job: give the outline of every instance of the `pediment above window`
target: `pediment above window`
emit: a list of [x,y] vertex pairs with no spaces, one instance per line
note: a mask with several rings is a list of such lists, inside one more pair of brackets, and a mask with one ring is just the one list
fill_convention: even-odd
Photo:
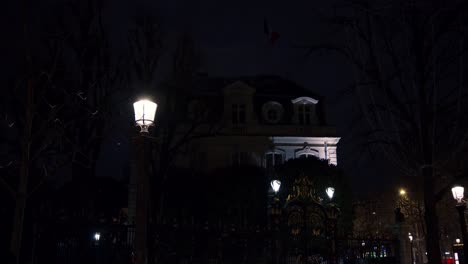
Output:
[[297,149],[295,152],[296,158],[303,157],[308,157],[312,156],[319,157],[319,151],[306,145],[301,149]]
[[290,101],[294,104],[317,104],[318,102],[318,100],[310,97],[301,97],[297,98]]

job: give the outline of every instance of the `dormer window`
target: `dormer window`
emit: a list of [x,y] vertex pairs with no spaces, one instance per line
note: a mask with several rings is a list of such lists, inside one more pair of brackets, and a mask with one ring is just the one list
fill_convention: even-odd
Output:
[[310,125],[311,123],[311,119],[312,105],[308,104],[298,105],[298,120],[300,125]]
[[244,104],[232,104],[232,123],[236,125],[241,124],[245,124],[246,120],[246,105]]
[[267,123],[274,124],[278,123],[282,118],[283,112],[283,108],[281,104],[277,102],[272,101],[264,104],[262,108],[262,112],[263,118]]
[[300,125],[310,125],[316,123],[315,106],[318,102],[318,100],[308,97],[300,97],[293,100],[291,101],[294,105],[294,123],[296,123]]

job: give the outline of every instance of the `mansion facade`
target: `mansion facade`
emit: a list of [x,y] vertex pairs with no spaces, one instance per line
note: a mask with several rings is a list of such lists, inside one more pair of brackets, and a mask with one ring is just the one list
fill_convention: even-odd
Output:
[[208,125],[199,129],[200,133],[211,129],[211,133],[191,141],[185,155],[181,155],[176,164],[180,166],[205,171],[236,165],[253,165],[268,168],[282,163],[290,159],[312,156],[328,160],[330,164],[337,165],[337,145],[340,139],[336,134],[335,129],[327,124],[325,118],[325,107],[323,98],[304,89],[293,82],[274,76],[257,76],[245,78],[229,79],[201,77],[195,82],[191,101],[187,106],[188,118],[193,121],[199,118],[213,120],[214,124]]

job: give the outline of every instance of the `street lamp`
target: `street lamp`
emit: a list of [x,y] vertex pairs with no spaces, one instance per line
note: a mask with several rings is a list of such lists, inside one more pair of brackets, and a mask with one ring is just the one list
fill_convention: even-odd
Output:
[[94,235],[94,239],[97,243],[100,239],[100,235],[101,236],[99,232],[96,232]]
[[140,132],[142,133],[146,133],[150,132],[148,130],[149,126],[153,125],[156,113],[157,108],[157,104],[147,99],[143,99],[138,101],[133,104],[135,116],[135,121],[137,125],[141,128]]
[[272,188],[275,193],[276,195],[280,189],[281,185],[281,181],[277,180],[272,180],[270,183],[270,184]]
[[453,198],[457,201],[457,203],[456,207],[459,214],[459,220],[461,229],[463,245],[463,259],[467,260],[466,259],[468,256],[468,242],[466,229],[466,225],[465,214],[466,204],[463,199],[464,197],[464,187],[460,186],[454,186],[452,189]]
[[326,193],[328,196],[331,201],[333,197],[334,196],[335,190],[333,187],[330,187],[326,188]]
[[410,241],[410,246],[411,252],[410,250],[411,258],[411,264],[414,264],[413,246],[413,237],[411,233],[408,233],[408,237]]
[[454,198],[458,203],[462,203],[463,202],[464,194],[464,187],[460,186],[454,186],[452,189],[452,193]]
[[334,196],[335,192],[335,188],[331,187],[326,187],[325,191],[330,201],[327,206],[327,215],[329,223],[329,231],[331,232],[330,241],[330,262],[331,264],[335,264],[337,263],[336,252],[336,231],[337,219],[339,212],[339,211],[335,204],[331,202]]
[[136,189],[136,204],[135,227],[135,236],[136,264],[143,264],[147,263],[147,256],[148,248],[147,246],[148,236],[149,188],[150,183],[149,178],[149,164],[148,157],[152,155],[150,149],[151,143],[147,141],[148,137],[145,135],[149,134],[149,127],[153,125],[155,121],[155,117],[157,108],[157,104],[147,99],[137,101],[133,104],[135,117],[135,124],[140,127],[140,136],[135,137],[135,143],[138,157],[137,158]]
[[402,196],[406,195],[406,190],[402,188],[399,190],[399,194]]
[[281,212],[280,201],[277,195],[281,187],[281,181],[276,179],[272,179],[274,180],[271,180],[270,185],[275,194],[272,205],[271,210],[271,219],[272,223],[273,233],[274,240],[272,248],[272,252],[271,254],[273,263],[279,263],[280,259],[280,257],[279,252],[280,252],[279,248],[281,248],[280,241],[280,230],[279,223],[280,225]]

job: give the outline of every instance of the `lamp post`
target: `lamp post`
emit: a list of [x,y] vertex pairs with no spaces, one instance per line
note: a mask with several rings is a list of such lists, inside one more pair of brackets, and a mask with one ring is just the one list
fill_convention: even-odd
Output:
[[281,187],[281,181],[273,179],[270,183],[270,185],[275,194],[275,196],[273,200],[273,204],[271,210],[272,221],[273,223],[274,243],[272,255],[273,257],[273,263],[279,263],[280,261],[280,241],[279,237],[280,231],[279,227],[281,214],[281,211],[279,203],[279,199],[277,196],[279,191]]
[[157,104],[147,99],[137,101],[133,104],[135,116],[135,124],[140,127],[140,134],[135,139],[136,146],[138,154],[137,160],[136,189],[136,204],[135,227],[135,238],[136,264],[146,264],[148,250],[147,246],[148,218],[149,183],[148,170],[149,162],[146,161],[151,154],[148,148],[150,144],[146,139],[149,132],[149,127],[153,125],[157,108]]
[[465,214],[466,204],[464,200],[463,201],[464,195],[464,187],[460,186],[454,186],[452,189],[453,198],[457,201],[457,205],[456,206],[459,216],[459,220],[461,229],[463,246],[463,259],[465,262],[468,256],[468,242],[467,238],[466,225]]
[[410,248],[411,260],[411,264],[414,264],[414,260],[413,247],[413,237],[411,233],[408,233],[408,237],[410,242]]
[[338,215],[339,212],[334,203],[332,203],[332,199],[333,199],[335,193],[335,189],[332,187],[327,187],[325,191],[329,199],[328,207],[327,208],[327,212],[329,224],[330,238],[330,263],[332,264],[336,264],[337,262],[336,251],[336,223]]
[[458,238],[455,239],[455,244],[453,246],[454,257],[455,263],[453,264],[460,264],[460,251],[461,243],[460,245],[461,240]]

